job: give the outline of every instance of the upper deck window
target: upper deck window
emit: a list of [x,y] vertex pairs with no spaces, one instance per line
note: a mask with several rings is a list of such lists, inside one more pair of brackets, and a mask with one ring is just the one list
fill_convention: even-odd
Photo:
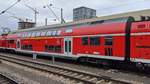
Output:
[[51,36],[52,32],[53,31],[48,31],[46,34],[46,36]]
[[24,37],[27,37],[28,35],[28,33],[26,33],[25,32]]
[[54,37],[57,33],[57,31],[53,31],[52,34]]
[[32,33],[33,32],[29,32],[27,36],[27,37],[31,37]]
[[36,36],[36,32],[32,32],[31,37],[35,37]]
[[24,36],[24,34],[21,34],[22,39]]
[[41,32],[37,32],[36,34],[37,38],[39,36],[41,36]]
[[46,34],[46,32],[42,32],[41,35],[41,36],[45,36]]
[[68,29],[64,32],[69,33],[73,32],[73,30],[72,29]]
[[56,35],[60,35],[61,34],[61,30],[58,30]]

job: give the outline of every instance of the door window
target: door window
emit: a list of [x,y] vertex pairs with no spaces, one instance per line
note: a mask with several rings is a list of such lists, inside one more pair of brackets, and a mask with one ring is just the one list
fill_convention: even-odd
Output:
[[69,48],[69,52],[71,52],[71,41],[69,41],[69,47],[68,45]]
[[105,48],[105,55],[108,56],[113,56],[113,52],[112,48]]
[[107,36],[106,38],[105,36],[105,45],[113,45],[113,38],[111,36]]
[[68,55],[72,53],[72,42],[71,38],[65,38],[64,41],[65,39],[64,44],[65,48],[64,46],[65,50],[64,48],[65,55],[66,54]]
[[67,41],[65,41],[65,52],[67,52],[67,46],[68,48],[67,44]]

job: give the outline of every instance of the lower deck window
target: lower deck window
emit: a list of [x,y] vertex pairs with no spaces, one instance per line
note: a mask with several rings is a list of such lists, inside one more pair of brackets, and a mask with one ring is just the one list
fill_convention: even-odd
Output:
[[45,51],[48,52],[61,52],[61,46],[59,45],[56,46],[52,45],[45,45]]
[[88,45],[88,37],[82,37],[82,45]]
[[14,44],[15,43],[14,40],[9,40],[9,42],[8,40],[9,44]]
[[20,48],[22,49],[27,50],[32,50],[32,45],[31,44],[29,45],[24,45]]
[[55,46],[55,52],[61,52],[61,46]]

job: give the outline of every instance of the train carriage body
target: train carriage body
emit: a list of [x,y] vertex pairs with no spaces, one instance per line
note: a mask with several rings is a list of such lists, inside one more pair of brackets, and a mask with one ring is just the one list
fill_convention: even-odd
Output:
[[[77,25],[79,24],[58,26],[57,28],[52,28],[47,26],[46,28],[36,29],[34,28],[30,30],[20,31],[14,34],[8,35],[7,34],[6,43],[8,43],[8,46],[1,46],[9,49],[13,49],[17,52],[36,54],[40,54],[50,56],[54,56],[62,58],[72,59],[91,62],[98,63],[106,64],[106,65],[111,63],[111,65],[121,63],[146,64],[146,66],[149,66],[150,62],[150,21],[143,21],[135,22],[133,18],[131,17],[126,17],[124,18],[118,18],[109,20],[105,20],[89,22],[83,24]],[[2,44],[2,40],[0,40],[1,45]]]
[[150,21],[143,21],[141,22],[136,22],[132,23],[131,36],[131,40],[130,38],[131,42],[131,53],[132,51],[131,56],[131,61],[136,62],[146,63],[150,63]]

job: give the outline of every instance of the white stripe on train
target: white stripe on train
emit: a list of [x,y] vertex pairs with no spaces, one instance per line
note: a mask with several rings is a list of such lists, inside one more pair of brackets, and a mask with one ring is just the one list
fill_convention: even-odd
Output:
[[[34,54],[32,53],[34,53],[42,55],[50,55],[59,56],[66,57],[70,57],[74,59],[76,59],[83,56],[86,57],[92,57],[104,59],[117,60],[123,61],[124,59],[124,57],[110,56],[94,55],[92,54],[84,54],[70,55],[68,56],[64,54],[54,53],[45,52],[31,51],[18,49],[12,48],[11,49],[15,50],[19,52],[26,53]],[[148,59],[144,59],[134,58],[129,59],[133,62],[137,62],[146,63],[150,63],[150,60]],[[10,49],[10,48],[8,48],[0,47],[0,48],[5,49]]]
[[142,33],[131,33],[131,36],[136,36],[139,35],[137,36],[146,35],[150,35],[150,32],[144,32]]

